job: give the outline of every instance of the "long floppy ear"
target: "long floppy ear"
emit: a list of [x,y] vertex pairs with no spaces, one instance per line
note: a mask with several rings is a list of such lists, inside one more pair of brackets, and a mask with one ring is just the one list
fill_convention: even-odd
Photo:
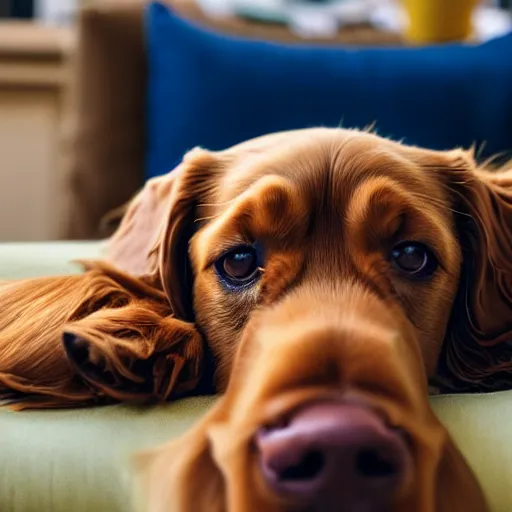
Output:
[[148,275],[154,273],[157,267],[157,263],[151,254],[153,248],[159,239],[163,223],[168,215],[172,190],[177,177],[182,173],[183,164],[168,174],[151,179],[147,182],[141,191],[124,207],[125,211],[119,226],[108,242],[106,257],[111,263],[121,270],[134,275]]
[[459,237],[463,252],[463,266],[458,296],[455,303],[440,365],[440,373],[448,378],[447,386],[453,389],[474,389],[478,388],[497,389],[508,387],[512,384],[512,169],[492,171],[477,167],[470,151],[457,150],[450,153],[454,164],[442,170],[452,197],[452,201]]
[[63,329],[63,344],[71,367],[99,397],[103,396],[118,401],[166,401],[171,398],[192,391],[198,384],[202,368],[203,346],[201,337],[193,325],[174,317],[163,293],[140,279],[133,278],[101,263],[91,264],[108,275],[119,287],[118,293],[123,295],[114,303],[110,303],[104,293],[99,297],[99,301],[107,301],[105,306],[97,308],[87,304],[87,314],[83,316],[83,311],[75,311]]
[[130,204],[118,230],[109,241],[107,257],[110,261],[123,270],[136,275],[151,275],[159,281],[167,296],[176,317],[193,321],[191,272],[188,259],[188,243],[197,226],[194,215],[197,207],[216,186],[220,173],[225,167],[219,154],[195,148],[187,154],[180,165],[168,174],[150,180]]
[[32,407],[70,407],[129,400],[136,401],[162,401],[191,390],[197,386],[201,374],[203,355],[202,339],[193,325],[174,318],[166,297],[161,290],[142,279],[135,278],[102,263],[93,263],[85,274],[79,275],[28,280],[3,284],[0,289],[0,398],[17,409]]

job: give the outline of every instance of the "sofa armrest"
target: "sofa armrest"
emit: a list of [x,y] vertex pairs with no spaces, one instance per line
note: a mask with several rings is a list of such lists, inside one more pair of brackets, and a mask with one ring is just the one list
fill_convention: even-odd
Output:
[[144,149],[144,97],[146,73],[143,40],[142,13],[143,1],[127,1],[94,3],[80,12],[78,20],[78,41],[75,59],[73,92],[74,110],[73,147],[70,165],[71,210],[65,235],[70,239],[98,238],[102,235],[99,229],[101,218],[108,212],[129,200],[142,184]]

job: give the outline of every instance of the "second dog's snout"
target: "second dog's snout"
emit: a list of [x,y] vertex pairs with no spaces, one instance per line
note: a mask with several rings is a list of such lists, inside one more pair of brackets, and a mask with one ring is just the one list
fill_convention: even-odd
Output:
[[379,415],[365,407],[335,403],[321,403],[307,406],[293,415],[285,425],[260,431],[256,439],[263,476],[274,492],[307,506],[308,510],[356,512],[385,512],[390,505],[395,491],[402,481],[409,465],[410,455],[406,444],[400,434],[386,425]]

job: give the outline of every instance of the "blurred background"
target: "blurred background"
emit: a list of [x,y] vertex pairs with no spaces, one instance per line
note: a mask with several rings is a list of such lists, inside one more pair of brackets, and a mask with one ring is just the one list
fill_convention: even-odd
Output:
[[196,145],[218,150],[251,136],[282,129],[321,125],[363,126],[374,122],[380,134],[441,149],[476,143],[484,156],[512,151],[512,0],[171,0],[149,11],[147,0],[0,0],[0,241],[35,241],[102,238],[110,233],[116,209],[125,203],[150,177],[172,169],[180,154]]

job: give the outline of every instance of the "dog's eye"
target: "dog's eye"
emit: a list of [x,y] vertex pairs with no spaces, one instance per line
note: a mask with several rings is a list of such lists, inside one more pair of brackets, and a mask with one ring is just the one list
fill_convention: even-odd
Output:
[[403,242],[393,248],[391,255],[391,259],[396,268],[401,272],[411,277],[418,278],[426,278],[431,276],[437,268],[438,264],[437,260],[430,249],[424,244],[416,242]]
[[249,284],[259,276],[260,272],[260,262],[256,248],[249,246],[243,246],[232,250],[220,258],[215,265],[218,273],[222,279],[232,286],[241,286]]

